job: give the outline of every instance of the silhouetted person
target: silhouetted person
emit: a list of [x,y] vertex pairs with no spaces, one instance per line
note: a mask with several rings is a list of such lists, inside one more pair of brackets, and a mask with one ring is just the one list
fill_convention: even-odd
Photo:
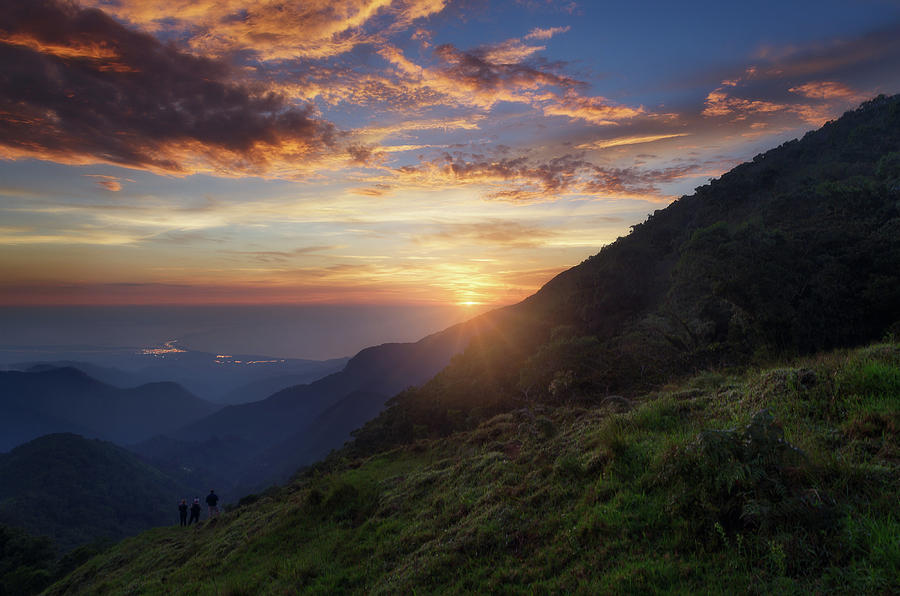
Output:
[[187,518],[188,506],[185,499],[182,499],[178,506],[180,519],[180,526],[187,526]]
[[217,505],[219,498],[214,492],[215,491],[211,489],[209,494],[206,498],[206,502],[208,506],[209,510],[209,516],[212,517],[218,514],[218,509]]
[[199,523],[199,519],[201,508],[199,497],[195,497],[192,504],[190,508],[191,515],[189,520],[188,525],[195,521]]

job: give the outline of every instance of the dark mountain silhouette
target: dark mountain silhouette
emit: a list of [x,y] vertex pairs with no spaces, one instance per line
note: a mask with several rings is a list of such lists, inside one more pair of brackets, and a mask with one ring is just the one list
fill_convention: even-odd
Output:
[[[340,358],[323,361],[296,359],[277,359],[266,356],[233,354],[230,363],[218,364],[215,354],[187,350],[156,361],[136,372],[144,377],[177,382],[216,403],[233,404],[257,401],[272,394],[267,385],[258,389],[254,384],[275,377],[290,375],[298,377],[306,384],[342,369],[348,359]],[[273,361],[257,364],[247,364],[252,361]],[[289,381],[275,389],[286,387],[293,384]],[[240,364],[233,363],[240,360]]]
[[19,444],[45,434],[71,431],[124,444],[141,441],[153,435],[173,429],[216,410],[217,406],[196,397],[179,385],[169,382],[148,383],[134,388],[122,389],[105,384],[74,368],[41,368],[27,372],[13,371],[0,371],[0,450],[5,451]]
[[[200,473],[218,478],[226,477],[243,486],[254,486],[279,479],[334,448],[340,447],[349,436],[348,432],[379,412],[388,397],[407,387],[425,382],[448,363],[453,355],[463,350],[472,336],[481,330],[476,320],[455,326],[414,343],[391,343],[365,349],[350,360],[344,369],[310,384],[286,388],[261,401],[228,407],[171,433],[136,446],[135,450],[167,470],[182,468],[187,460],[195,461],[195,454],[205,452],[210,441],[226,443],[225,456],[209,458],[206,462],[188,466]],[[353,408],[339,406],[346,398]],[[334,428],[324,428],[322,424],[335,424]]]
[[98,365],[88,362],[72,360],[59,360],[55,361],[23,362],[10,365],[9,369],[27,372],[39,372],[59,368],[74,368],[101,382],[120,388],[135,387],[144,383],[157,381],[159,379],[148,379],[142,378],[137,374],[119,368]]
[[157,355],[142,353],[140,349],[121,350],[108,354],[100,350],[95,356],[102,364],[95,361],[69,359],[25,361],[11,364],[10,370],[35,371],[35,367],[50,368],[70,367],[79,369],[96,379],[110,385],[122,388],[163,381],[176,382],[202,398],[215,403],[236,404],[260,400],[283,388],[311,382],[342,369],[349,358],[340,358],[321,361],[298,359],[283,359],[257,355],[232,355],[221,359],[215,354],[179,348],[182,351]]
[[235,388],[222,395],[217,400],[219,404],[236,405],[262,400],[284,389],[299,385],[308,384],[342,369],[350,358],[343,358],[335,360],[324,361],[322,367],[303,374],[294,374],[274,376],[252,381]]
[[65,433],[43,436],[0,456],[0,524],[23,528],[32,534],[50,536],[64,550],[101,538],[120,539],[154,526],[176,524],[178,520],[177,500],[200,494],[200,488],[191,489],[142,461],[135,455],[110,443]]

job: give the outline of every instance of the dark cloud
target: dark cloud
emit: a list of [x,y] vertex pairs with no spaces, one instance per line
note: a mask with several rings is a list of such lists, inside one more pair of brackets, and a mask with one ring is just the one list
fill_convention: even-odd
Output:
[[440,157],[417,165],[406,166],[395,170],[399,178],[414,182],[419,177],[445,184],[481,183],[496,186],[505,182],[507,187],[487,194],[490,198],[514,201],[536,200],[549,198],[568,193],[620,196],[655,195],[661,191],[658,186],[697,173],[702,167],[695,163],[657,169],[630,167],[620,168],[599,166],[578,155],[569,154],[543,161],[535,161],[524,156],[508,157],[443,153]]
[[272,163],[287,159],[312,158],[333,142],[333,126],[314,117],[311,106],[292,107],[282,95],[262,92],[230,81],[231,70],[222,62],[187,54],[144,33],[129,30],[97,9],[86,9],[58,0],[0,0],[0,141],[11,153],[74,161],[101,161],[136,167],[147,167],[179,173],[227,167],[243,171],[265,172]]
[[356,145],[350,145],[347,150],[351,158],[351,162],[358,165],[365,165],[369,163],[373,157],[374,147],[370,146]]
[[595,168],[593,177],[582,186],[583,192],[595,194],[624,194],[651,195],[660,193],[658,185],[675,181],[698,173],[701,169],[700,164],[688,164],[683,166],[678,166],[659,169],[621,168]]
[[580,84],[576,80],[549,72],[521,62],[511,62],[497,63],[490,60],[490,50],[486,48],[478,48],[472,51],[463,51],[450,44],[444,44],[435,48],[435,54],[444,64],[443,72],[451,78],[462,82],[469,86],[484,90],[507,88],[532,87],[542,85],[572,87]]

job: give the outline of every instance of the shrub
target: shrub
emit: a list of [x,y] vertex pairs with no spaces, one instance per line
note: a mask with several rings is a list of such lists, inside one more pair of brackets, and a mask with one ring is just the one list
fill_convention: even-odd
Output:
[[322,506],[328,516],[336,520],[348,522],[355,527],[360,524],[373,513],[378,503],[377,492],[374,487],[365,482],[358,482],[340,481],[332,489],[323,502]]
[[836,534],[841,520],[834,502],[823,490],[811,485],[811,475],[804,454],[784,440],[782,429],[766,409],[754,415],[748,425],[742,429],[703,431],[691,444],[674,449],[664,460],[656,481],[671,495],[667,508],[671,513],[686,520],[693,539],[705,539],[728,543],[727,537],[749,532],[755,542],[751,547],[758,554],[775,551],[786,553],[788,560],[781,562],[793,572],[804,570],[808,562],[825,563],[829,556],[823,556],[827,541]]

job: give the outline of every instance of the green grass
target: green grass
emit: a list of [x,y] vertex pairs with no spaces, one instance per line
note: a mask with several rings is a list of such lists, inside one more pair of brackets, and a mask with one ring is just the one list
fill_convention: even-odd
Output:
[[884,344],[859,350],[837,352],[737,377],[708,372],[679,386],[638,399],[633,410],[620,413],[607,406],[534,406],[497,416],[470,431],[355,460],[336,454],[313,472],[197,528],[159,528],[127,540],[88,562],[51,588],[48,593],[147,594],[366,594],[493,593],[501,594],[810,593],[890,593],[900,591],[900,516],[900,455],[897,450],[900,409],[900,345]]

